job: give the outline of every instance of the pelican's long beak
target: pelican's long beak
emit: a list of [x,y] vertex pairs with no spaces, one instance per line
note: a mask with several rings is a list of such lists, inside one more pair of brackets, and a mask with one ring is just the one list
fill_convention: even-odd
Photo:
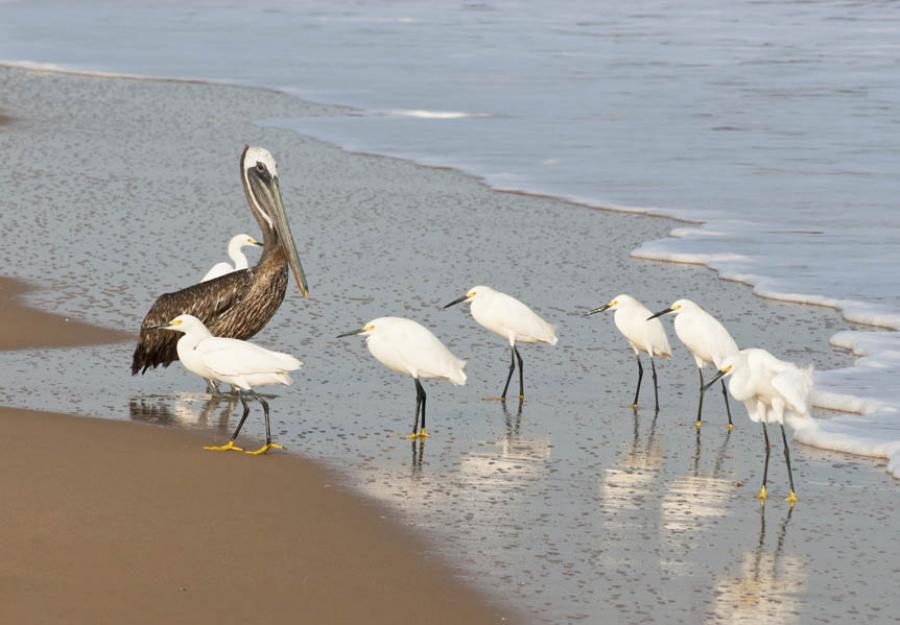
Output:
[[656,313],[647,318],[648,321],[661,316],[669,313],[674,312],[674,309],[670,307]]
[[282,201],[278,177],[273,177],[269,185],[271,192],[271,209],[270,213],[274,218],[276,230],[299,289],[305,298],[309,298],[309,291],[307,282],[285,212]]
[[446,309],[453,306],[463,302],[467,300],[469,298],[468,294],[467,294],[458,298],[447,304],[441,308]]
[[261,213],[260,225],[264,222],[273,229],[281,244],[289,265],[301,292],[305,298],[309,297],[308,285],[284,209],[279,182],[277,175],[267,170],[260,172],[252,166],[248,167],[244,160],[251,147],[246,146],[241,161],[243,170],[242,180],[250,202],[257,213]]
[[597,313],[604,312],[610,308],[610,304],[609,303],[605,305],[591,310],[586,313],[585,312],[585,316],[590,316]]
[[731,366],[728,366],[718,371],[716,375],[709,383],[704,386],[704,392],[708,391],[714,384],[726,375],[731,372]]
[[345,337],[354,336],[360,334],[365,331],[366,331],[366,328],[359,328],[359,329],[341,334],[337,336],[337,338],[341,338]]

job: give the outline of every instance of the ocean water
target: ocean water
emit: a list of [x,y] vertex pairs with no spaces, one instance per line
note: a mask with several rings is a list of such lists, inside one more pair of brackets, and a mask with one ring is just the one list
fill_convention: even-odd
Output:
[[[586,2],[262,2],[65,2],[41,0],[0,4],[0,59],[80,70],[203,79],[275,88],[309,99],[355,107],[348,114],[311,118],[261,119],[260,123],[293,129],[349,148],[455,167],[480,176],[493,187],[554,195],[601,207],[668,215],[691,222],[633,250],[634,257],[708,265],[724,278],[750,283],[761,296],[837,307],[848,320],[889,330],[900,330],[900,212],[897,205],[900,189],[900,13],[891,2],[646,2],[639,5]],[[834,449],[890,457],[893,474],[900,476],[900,360],[895,333],[844,333],[832,343],[860,354],[858,366],[819,374],[815,403],[838,411],[860,413],[817,423],[800,440]]]

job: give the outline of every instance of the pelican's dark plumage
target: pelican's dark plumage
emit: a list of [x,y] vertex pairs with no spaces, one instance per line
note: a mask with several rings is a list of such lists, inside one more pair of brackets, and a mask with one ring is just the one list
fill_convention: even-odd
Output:
[[163,294],[155,302],[143,320],[139,340],[133,355],[132,375],[160,365],[167,366],[178,359],[176,348],[178,334],[155,329],[181,314],[190,314],[201,320],[214,336],[247,339],[259,332],[274,315],[284,298],[287,289],[289,267],[293,272],[301,293],[308,297],[307,284],[282,204],[275,161],[266,149],[246,146],[241,157],[241,178],[248,204],[263,233],[264,251],[258,264],[254,267],[238,271],[170,293]]

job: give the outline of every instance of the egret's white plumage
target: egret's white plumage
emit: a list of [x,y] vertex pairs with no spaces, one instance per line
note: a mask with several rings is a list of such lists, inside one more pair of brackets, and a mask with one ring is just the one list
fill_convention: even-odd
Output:
[[[734,339],[720,322],[690,299],[679,299],[668,308],[653,315],[651,319],[667,314],[675,315],[674,325],[675,333],[691,354],[699,371],[700,383],[700,397],[695,425],[699,428],[702,422],[702,411],[705,388],[702,369],[706,364],[713,364],[717,370],[721,367],[725,358],[738,352],[738,347]],[[733,428],[732,417],[723,380],[722,386],[729,422],[729,431]]]
[[475,321],[485,328],[503,338],[508,342],[512,351],[508,378],[500,399],[505,400],[509,384],[518,358],[520,373],[520,400],[524,398],[523,361],[516,347],[517,343],[546,343],[554,346],[557,342],[554,326],[543,319],[525,304],[513,297],[487,286],[480,285],[472,288],[462,297],[448,304],[444,308],[463,302],[470,302],[470,311]]
[[176,345],[179,358],[186,369],[206,379],[226,383],[238,388],[240,398],[244,408],[244,413],[239,424],[227,445],[220,448],[212,447],[206,448],[213,450],[239,449],[233,445],[249,412],[249,407],[242,392],[248,392],[263,404],[266,429],[266,445],[255,453],[264,453],[273,447],[269,425],[269,411],[267,402],[257,395],[252,388],[274,384],[289,385],[293,383],[288,373],[299,368],[302,363],[291,355],[266,349],[243,340],[213,336],[199,318],[183,313],[161,328],[184,333]]
[[614,322],[619,331],[627,340],[637,359],[639,372],[638,381],[633,407],[637,408],[643,370],[640,358],[640,352],[647,353],[650,357],[653,374],[656,408],[659,409],[657,376],[654,359],[658,358],[671,359],[671,348],[662,323],[657,319],[647,319],[652,316],[652,312],[632,296],[625,294],[620,294],[605,305],[592,310],[586,314],[590,315],[608,310],[614,310]]
[[241,248],[248,246],[262,246],[263,244],[246,234],[238,234],[230,239],[227,250],[230,258],[234,264],[231,265],[225,262],[216,263],[206,274],[200,282],[205,282],[226,275],[230,273],[248,268],[248,260]]
[[[412,437],[424,438],[428,436],[425,427],[425,409],[426,395],[420,379],[444,379],[455,385],[465,385],[466,377],[464,369],[466,363],[452,354],[446,346],[430,331],[420,324],[410,319],[398,317],[382,317],[371,321],[358,330],[340,335],[345,336],[360,335],[365,337],[368,349],[374,358],[390,370],[411,377],[415,380],[417,396],[416,419],[414,423]],[[421,406],[421,431],[419,427],[419,412]]]
[[728,377],[728,390],[734,398],[743,403],[751,420],[762,424],[766,446],[766,459],[762,487],[759,496],[762,501],[766,498],[766,483],[770,448],[766,424],[777,423],[781,428],[785,457],[790,479],[791,492],[787,500],[792,504],[797,500],[792,477],[788,444],[783,424],[786,416],[790,419],[810,419],[810,395],[813,383],[813,367],[801,368],[790,362],[782,361],[763,349],[752,348],[742,350],[724,359],[718,375],[707,387],[711,386],[718,378]]

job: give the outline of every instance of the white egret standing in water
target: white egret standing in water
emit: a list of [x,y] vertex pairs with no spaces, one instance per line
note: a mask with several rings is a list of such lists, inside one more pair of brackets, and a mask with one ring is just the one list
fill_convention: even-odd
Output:
[[766,451],[762,486],[758,496],[763,503],[767,497],[766,485],[770,451],[770,444],[766,426],[769,423],[778,423],[781,429],[785,459],[789,477],[790,491],[787,500],[792,506],[797,500],[792,474],[789,449],[783,423],[785,414],[799,418],[809,418],[809,398],[813,383],[813,367],[801,369],[792,363],[781,361],[763,349],[750,348],[725,358],[718,373],[706,387],[707,389],[720,379],[729,376],[728,388],[732,396],[743,403],[751,420],[762,424]]
[[655,397],[655,410],[659,411],[658,384],[654,358],[658,357],[667,359],[671,358],[671,348],[661,322],[657,319],[647,320],[653,313],[631,295],[621,294],[603,306],[590,310],[585,317],[608,310],[615,310],[614,321],[616,326],[629,343],[636,357],[638,366],[638,379],[632,408],[637,409],[643,371],[640,355],[641,351],[648,353],[651,363]]
[[520,390],[519,399],[524,401],[524,387],[523,360],[517,348],[517,343],[546,343],[554,346],[557,342],[553,325],[549,324],[528,307],[517,299],[486,286],[475,286],[463,296],[442,307],[446,309],[462,302],[471,302],[470,310],[473,317],[480,325],[507,340],[511,349],[511,357],[508,376],[500,400],[505,402],[509,385],[518,359]]
[[[357,335],[364,336],[369,350],[373,357],[390,370],[414,378],[416,392],[416,410],[412,434],[406,438],[421,439],[430,437],[425,428],[426,394],[420,379],[445,379],[455,385],[462,385],[466,382],[465,361],[455,357],[439,339],[425,327],[410,319],[398,317],[382,317],[371,321],[359,329],[339,335],[338,338]],[[421,429],[419,417],[421,413]]]
[[257,394],[253,387],[276,384],[289,385],[293,383],[288,373],[299,368],[302,363],[289,354],[271,351],[243,340],[213,336],[202,322],[194,316],[184,314],[156,328],[184,333],[177,343],[178,356],[185,368],[205,379],[218,381],[232,385],[238,389],[238,395],[243,407],[243,413],[237,427],[227,444],[222,446],[210,446],[203,448],[212,451],[244,451],[234,444],[250,410],[244,394],[248,393],[262,405],[264,413],[266,442],[263,446],[253,452],[244,452],[253,455],[261,455],[273,448],[282,449],[271,440],[268,402]]
[[[713,364],[716,369],[720,369],[725,357],[738,353],[738,347],[734,339],[720,322],[694,302],[688,299],[679,299],[668,308],[652,315],[648,320],[670,313],[676,315],[674,323],[675,333],[694,358],[699,373],[700,381],[699,401],[695,426],[700,429],[702,422],[702,414],[705,385],[703,377],[703,369],[706,364]],[[721,385],[728,417],[728,431],[733,430],[733,421],[724,380],[722,380]]]
[[265,245],[246,234],[238,234],[230,239],[227,250],[230,258],[234,264],[234,267],[225,262],[221,262],[216,264],[206,273],[200,282],[205,282],[239,270],[248,269],[248,260],[242,251],[242,248],[248,246],[261,246]]

